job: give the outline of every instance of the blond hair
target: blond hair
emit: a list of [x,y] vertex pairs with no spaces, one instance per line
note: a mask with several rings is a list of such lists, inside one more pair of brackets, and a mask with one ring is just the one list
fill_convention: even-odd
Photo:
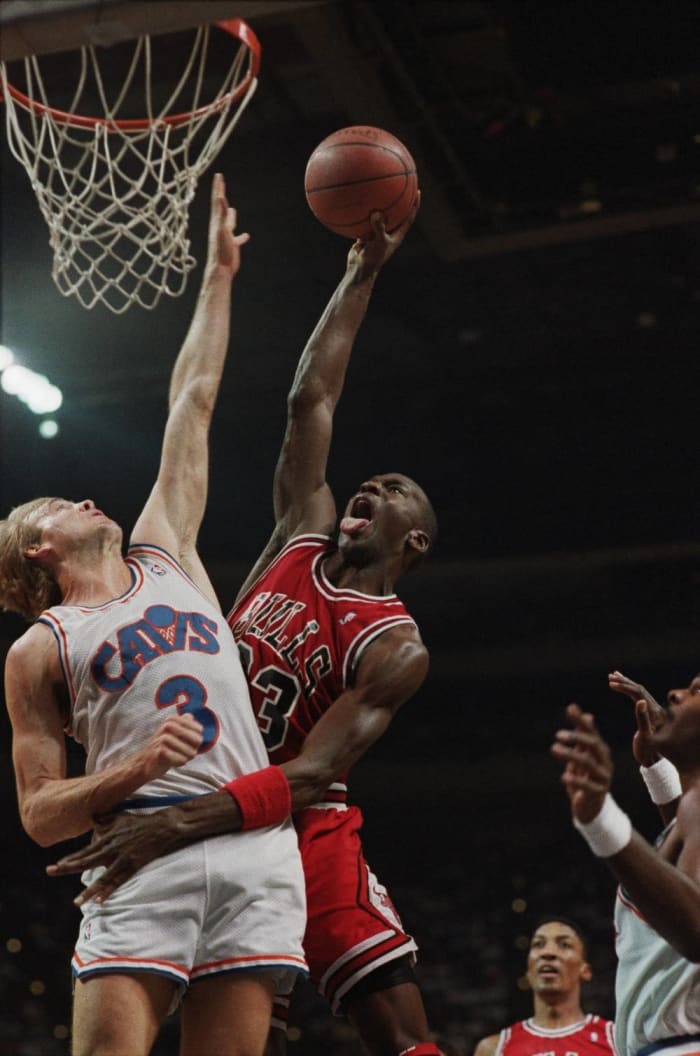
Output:
[[41,533],[36,515],[40,508],[54,500],[50,498],[39,498],[14,508],[5,520],[0,521],[0,605],[4,610],[17,612],[28,620],[33,620],[46,608],[61,601],[58,586],[38,564],[27,558],[25,552],[28,547],[40,541]]

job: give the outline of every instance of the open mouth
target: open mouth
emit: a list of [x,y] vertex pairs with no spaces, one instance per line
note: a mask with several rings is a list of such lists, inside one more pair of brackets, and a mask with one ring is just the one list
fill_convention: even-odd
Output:
[[353,503],[351,510],[351,516],[355,518],[370,520],[372,519],[372,505],[368,498],[364,496],[359,496]]
[[346,535],[354,537],[360,534],[371,522],[373,513],[371,501],[366,496],[358,496],[354,501],[350,509],[350,513],[343,518],[340,523],[340,531]]

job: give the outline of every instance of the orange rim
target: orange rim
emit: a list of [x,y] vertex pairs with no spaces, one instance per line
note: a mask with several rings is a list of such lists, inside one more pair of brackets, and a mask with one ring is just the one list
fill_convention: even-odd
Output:
[[30,98],[8,82],[7,91],[15,101],[38,114],[49,113],[57,123],[87,128],[93,128],[99,125],[127,132],[144,130],[152,125],[167,125],[175,127],[226,108],[245,94],[253,80],[258,76],[261,60],[261,45],[254,32],[243,20],[236,18],[215,23],[218,27],[248,47],[252,60],[247,76],[236,89],[193,111],[179,113],[152,120],[148,118],[136,119],[114,119],[98,118],[68,113],[48,106]]

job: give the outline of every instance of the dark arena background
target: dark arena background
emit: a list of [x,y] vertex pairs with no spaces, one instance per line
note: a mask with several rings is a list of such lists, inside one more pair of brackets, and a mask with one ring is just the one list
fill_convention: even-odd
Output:
[[[695,1],[559,0],[350,0],[230,2],[196,4],[210,18],[241,15],[263,44],[260,85],[223,152],[201,179],[189,220],[192,251],[202,261],[211,174],[220,169],[250,241],[235,285],[232,348],[213,428],[210,499],[199,547],[226,607],[270,532],[272,472],[285,421],[285,399],[299,352],[342,272],[349,243],[320,226],[305,203],[305,160],[333,130],[357,123],[385,127],[403,140],[416,158],[423,201],[413,230],[379,279],[337,414],[330,477],[340,503],[372,472],[403,471],[422,483],[437,509],[441,536],[432,558],[399,589],[432,652],[429,680],[355,771],[350,793],[365,813],[365,851],[420,946],[419,974],[431,1021],[447,1054],[471,1056],[476,1039],[530,1013],[531,999],[522,982],[528,930],[539,913],[552,910],[577,918],[590,933],[595,977],[584,992],[584,1008],[613,1016],[613,879],[575,834],[549,745],[571,699],[594,712],[615,756],[615,797],[651,839],[657,822],[631,757],[632,705],[607,691],[607,672],[617,667],[661,696],[698,670],[700,545],[697,524],[700,291],[700,7]],[[28,179],[3,138],[2,163],[2,344],[63,391],[56,436],[44,438],[39,418],[11,394],[0,390],[1,512],[40,494],[89,497],[128,529],[145,499],[158,462],[169,372],[191,315],[201,272],[193,272],[183,296],[118,316],[62,296],[52,282],[48,234]],[[19,826],[7,716],[2,723],[4,838],[0,908],[0,1056],[65,1056],[69,1048],[71,948],[78,924],[77,879],[49,880],[43,870],[70,845],[41,850]],[[305,989],[291,1035],[291,1056],[356,1056],[361,1052],[351,1030]],[[5,43],[30,21],[83,10],[95,19],[120,19],[125,11],[181,4],[58,2],[1,5]],[[153,1052],[161,1056],[177,1051],[177,1020],[170,1017]],[[0,620],[2,657],[23,623],[6,614]],[[79,774],[83,758],[71,748],[71,771]]]

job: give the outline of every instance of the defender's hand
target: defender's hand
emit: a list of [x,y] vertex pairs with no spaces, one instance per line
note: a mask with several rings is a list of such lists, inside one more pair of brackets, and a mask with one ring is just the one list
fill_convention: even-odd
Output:
[[196,755],[202,743],[203,727],[188,713],[168,717],[137,756],[143,769],[143,783],[158,778],[174,767],[181,766]]
[[565,764],[562,780],[566,788],[573,818],[584,824],[593,820],[600,811],[611,784],[613,772],[612,758],[609,748],[598,732],[592,715],[584,712],[575,704],[570,704],[565,711],[574,729],[559,729],[555,735],[555,740],[550,749],[553,756]]
[[627,696],[634,702],[637,727],[632,744],[633,754],[639,766],[649,767],[661,758],[649,743],[649,736],[667,721],[666,711],[643,685],[630,679],[619,671],[613,671],[608,676],[609,689]]
[[248,233],[235,234],[237,219],[237,212],[227,201],[224,179],[220,172],[214,175],[212,187],[208,245],[208,264],[212,267],[221,267],[230,273],[232,279],[240,269],[241,257],[240,248],[249,241],[250,237]]

